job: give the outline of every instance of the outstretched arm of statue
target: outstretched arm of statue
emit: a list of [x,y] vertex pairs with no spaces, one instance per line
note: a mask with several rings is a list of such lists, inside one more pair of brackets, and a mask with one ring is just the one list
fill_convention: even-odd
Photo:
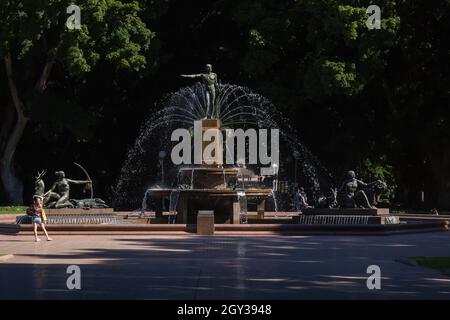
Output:
[[67,179],[68,184],[69,183],[81,185],[79,184],[90,184],[91,182],[92,181],[79,180],[75,180]]
[[359,185],[363,186],[367,186],[367,183],[364,182],[360,180],[357,180],[358,184]]
[[179,75],[182,77],[189,78],[198,78],[202,76],[201,74],[192,74],[188,75],[184,74]]

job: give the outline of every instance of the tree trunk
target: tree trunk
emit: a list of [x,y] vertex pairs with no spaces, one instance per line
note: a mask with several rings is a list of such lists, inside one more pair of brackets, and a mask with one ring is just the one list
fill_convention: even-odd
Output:
[[2,154],[2,151],[5,150],[6,145],[9,137],[10,132],[11,132],[14,125],[15,119],[15,112],[14,107],[10,101],[6,104],[6,107],[0,115],[1,122],[0,127],[0,154]]
[[2,182],[5,190],[10,201],[12,205],[19,205],[23,204],[23,183],[16,177],[14,169],[14,163],[13,161],[15,152],[18,144],[23,134],[27,121],[26,117],[22,117],[17,119],[13,130],[8,139],[5,150],[2,155],[0,173]]
[[17,177],[15,174],[13,161],[15,152],[21,139],[28,120],[25,116],[23,110],[23,103],[19,96],[19,93],[13,77],[12,60],[9,51],[4,58],[6,73],[12,101],[16,114],[16,122],[12,131],[8,138],[0,159],[0,175],[3,185],[11,204],[16,205],[23,204],[23,184]]
[[[19,92],[14,79],[12,60],[10,52],[7,52],[4,59],[5,66],[12,103],[16,114],[16,122],[12,131],[8,138],[4,149],[0,156],[0,176],[5,190],[12,204],[18,205],[23,203],[23,183],[16,177],[14,170],[14,154],[21,139],[27,123],[29,119],[24,115],[24,104],[20,97]],[[37,94],[41,94],[45,91],[50,74],[55,60],[52,58],[47,61],[35,86],[34,89]]]
[[[14,126],[16,118],[15,113],[14,107],[10,101],[8,101],[0,114],[1,123],[0,124],[0,165],[1,163],[1,159],[9,139],[10,134]],[[4,201],[8,200],[7,196],[2,183],[0,183],[0,201]],[[0,181],[2,181],[1,176],[0,177]],[[0,172],[1,174],[1,169]]]

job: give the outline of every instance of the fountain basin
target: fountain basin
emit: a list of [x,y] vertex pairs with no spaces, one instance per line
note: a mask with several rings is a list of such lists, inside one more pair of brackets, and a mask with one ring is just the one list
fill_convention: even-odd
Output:
[[[184,189],[180,190],[174,189],[148,189],[147,193],[154,199],[170,198],[171,194],[175,192],[180,192],[176,209],[178,213],[176,220],[177,223],[195,223],[198,210],[214,210],[214,215],[215,223],[228,223],[239,224],[242,212],[239,200],[239,193],[244,191],[244,190],[224,189],[216,189]],[[272,197],[272,190],[268,189],[245,189],[245,194],[246,198],[253,200],[257,203],[258,210],[263,212],[266,199]]]
[[[237,198],[237,195],[240,190],[226,189],[187,189],[183,190],[179,190],[180,194],[191,197],[198,197],[202,198],[207,197],[226,197]],[[245,193],[247,197],[271,197],[272,193],[272,189],[245,189]],[[173,192],[178,191],[175,189],[148,189],[149,195],[157,197],[168,197]]]

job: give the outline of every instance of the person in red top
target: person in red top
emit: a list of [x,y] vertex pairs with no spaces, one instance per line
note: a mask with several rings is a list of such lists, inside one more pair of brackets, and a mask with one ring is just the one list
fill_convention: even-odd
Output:
[[43,230],[47,238],[47,241],[52,241],[52,238],[50,238],[45,227],[45,219],[46,221],[45,211],[43,208],[43,197],[39,195],[35,195],[33,198],[33,202],[32,206],[28,209],[27,214],[31,216],[35,238],[36,243],[37,242],[42,241],[38,238],[37,231],[37,225],[39,224]]

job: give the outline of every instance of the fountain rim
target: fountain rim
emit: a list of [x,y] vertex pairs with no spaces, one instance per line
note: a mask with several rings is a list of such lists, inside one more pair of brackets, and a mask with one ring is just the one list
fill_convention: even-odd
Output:
[[204,197],[236,197],[241,192],[245,192],[246,197],[272,197],[272,190],[270,189],[253,188],[239,189],[215,189],[211,188],[199,189],[182,189],[170,188],[162,189],[154,188],[150,188],[146,191],[151,195],[169,196],[173,192],[179,192],[188,195],[200,195]]
[[202,171],[214,174],[216,173],[225,174],[231,174],[229,175],[235,174],[239,174],[240,172],[240,168],[236,167],[229,168],[213,167],[197,166],[199,167],[182,167],[178,169],[179,174],[180,173],[196,171]]

